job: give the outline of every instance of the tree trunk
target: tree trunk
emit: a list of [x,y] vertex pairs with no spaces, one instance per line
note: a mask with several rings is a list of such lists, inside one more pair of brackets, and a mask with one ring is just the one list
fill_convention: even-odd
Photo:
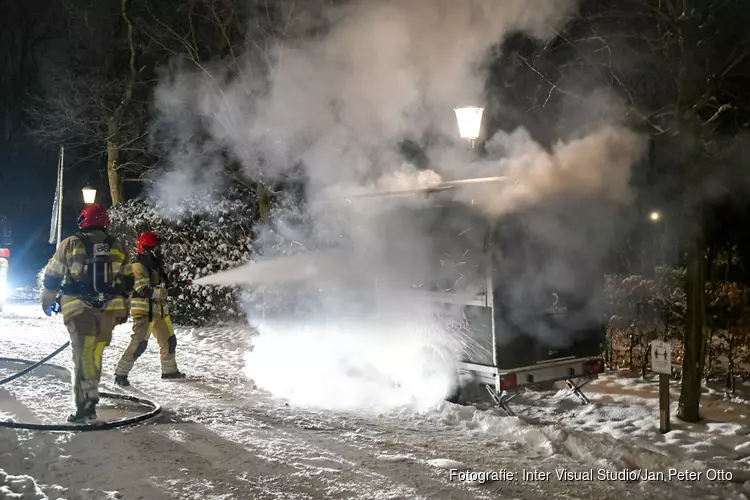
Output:
[[[698,358],[699,372],[699,376],[702,380],[705,375],[705,370],[706,360],[708,352],[709,342],[709,334],[706,328],[702,328],[703,332],[701,336],[699,357]],[[705,310],[703,316],[705,322]]]
[[121,191],[121,184],[118,170],[119,162],[119,147],[117,141],[117,125],[115,119],[111,118],[108,124],[107,149],[107,174],[112,206],[120,204],[122,200]]
[[269,194],[267,189],[261,181],[257,185],[258,194],[259,212],[260,222],[266,222],[270,213],[270,205]]
[[706,336],[703,344],[704,346],[703,357],[700,364],[702,377],[706,380],[708,380],[713,370],[713,356],[711,348],[713,342],[715,331],[715,326],[712,324]]
[[702,218],[693,219],[698,221],[698,227],[694,236],[691,240],[688,252],[688,272],[686,286],[687,307],[684,340],[684,354],[682,370],[682,382],[677,417],[686,422],[700,422],[700,414],[699,410],[701,394],[700,356],[703,336],[705,309],[705,268],[704,247],[701,223]]
[[137,74],[135,65],[136,61],[136,48],[133,38],[133,27],[128,14],[129,0],[121,0],[121,14],[127,29],[127,37],[129,48],[129,72],[120,104],[108,121],[107,148],[107,175],[111,198],[113,206],[119,204],[123,201],[122,190],[122,184],[119,173],[120,135],[119,125],[127,107],[131,101],[136,82]]

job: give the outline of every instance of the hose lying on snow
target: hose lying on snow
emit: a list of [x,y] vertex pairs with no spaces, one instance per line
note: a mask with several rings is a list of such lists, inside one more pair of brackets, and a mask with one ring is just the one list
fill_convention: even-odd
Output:
[[[123,400],[140,404],[152,408],[148,412],[131,417],[116,420],[82,424],[38,424],[8,421],[0,421],[0,427],[20,429],[58,431],[69,431],[78,432],[113,429],[139,423],[152,418],[160,414],[162,410],[161,406],[151,401],[129,395],[100,392],[100,398]],[[36,362],[23,359],[0,357],[0,362],[16,363],[29,365],[28,367],[0,381],[0,386],[19,378],[44,364],[48,367],[71,374],[69,370],[65,367],[46,362],[67,348],[71,342],[67,342],[52,353],[41,360]]]
[[[25,364],[31,364],[28,367],[0,381],[0,386],[17,379],[42,365],[66,349],[70,345],[69,341],[49,355],[36,363],[31,363],[23,359],[11,358],[0,358],[0,361],[11,362]],[[63,366],[58,368],[66,370]],[[58,365],[49,365],[53,367]]]

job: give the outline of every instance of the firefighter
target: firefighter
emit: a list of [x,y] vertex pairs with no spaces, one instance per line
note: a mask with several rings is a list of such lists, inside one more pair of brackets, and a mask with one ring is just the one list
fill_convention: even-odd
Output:
[[110,220],[107,210],[98,204],[91,204],[82,211],[78,220],[79,232],[63,240],[44,270],[43,290],[41,296],[43,311],[50,317],[57,304],[57,294],[61,292],[60,304],[64,322],[70,334],[74,365],[73,392],[76,411],[67,418],[69,422],[82,423],[97,419],[96,409],[99,399],[98,387],[101,375],[103,351],[110,343],[114,326],[126,322],[128,314],[128,301],[134,285],[132,266],[122,245],[106,232]]
[[149,337],[153,333],[160,347],[161,379],[185,379],[185,374],[179,371],[176,361],[176,339],[166,298],[178,289],[170,286],[170,280],[165,273],[159,247],[161,242],[157,232],[146,232],[140,236],[137,247],[138,261],[133,264],[135,280],[135,289],[131,303],[131,314],[133,321],[133,331],[130,344],[123,353],[116,367],[115,374],[115,384],[122,386],[130,386],[128,376],[136,361],[146,350]]

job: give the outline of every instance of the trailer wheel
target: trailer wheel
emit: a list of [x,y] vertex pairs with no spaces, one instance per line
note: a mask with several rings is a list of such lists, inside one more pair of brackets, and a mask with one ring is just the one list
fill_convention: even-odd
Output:
[[[420,355],[423,361],[423,375],[426,379],[443,370],[446,366],[448,362],[447,356],[435,347],[430,346],[422,348]],[[458,371],[454,369],[450,385],[442,399],[446,401],[454,404],[458,402],[461,392],[461,385]]]
[[445,401],[453,404],[457,404],[460,398],[461,392],[461,385],[459,375],[456,370],[454,380],[451,388],[445,397]]

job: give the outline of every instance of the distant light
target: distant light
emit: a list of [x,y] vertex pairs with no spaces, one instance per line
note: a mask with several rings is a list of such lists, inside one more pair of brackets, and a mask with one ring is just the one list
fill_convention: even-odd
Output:
[[89,205],[95,203],[97,190],[93,188],[89,187],[84,187],[82,190],[83,197],[85,204]]
[[649,219],[653,222],[658,222],[662,217],[661,213],[657,211],[652,211],[649,215]]
[[476,107],[462,107],[460,108],[455,108],[454,110],[458,124],[459,132],[461,138],[472,141],[474,141],[479,137],[481,128],[482,119],[484,108]]

